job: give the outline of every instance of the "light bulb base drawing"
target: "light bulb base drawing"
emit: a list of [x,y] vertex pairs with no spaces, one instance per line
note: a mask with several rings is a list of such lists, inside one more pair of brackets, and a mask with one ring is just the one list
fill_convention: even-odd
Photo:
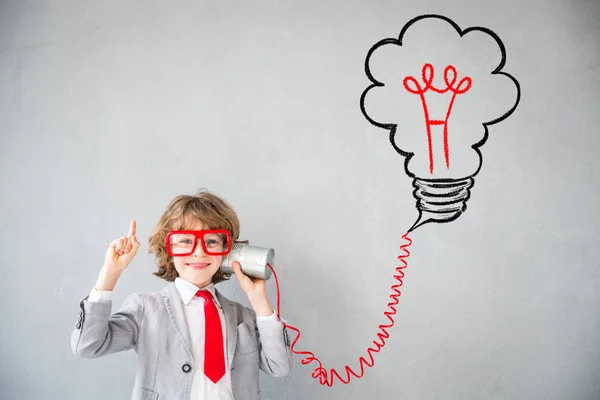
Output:
[[409,231],[410,232],[420,226],[430,222],[444,223],[453,221],[466,211],[466,203],[470,196],[470,189],[474,186],[474,181],[473,177],[468,177],[461,179],[452,179],[430,180],[415,178],[413,182],[415,189],[413,193],[417,201],[417,208],[419,212],[419,216]]

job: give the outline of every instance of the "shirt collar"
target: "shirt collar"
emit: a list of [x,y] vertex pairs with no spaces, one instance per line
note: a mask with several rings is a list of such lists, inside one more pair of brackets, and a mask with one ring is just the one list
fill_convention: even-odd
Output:
[[212,295],[215,302],[220,309],[221,307],[220,303],[216,295],[216,291],[214,285],[212,282],[208,285],[202,288],[199,288],[194,284],[179,277],[177,277],[174,282],[183,302],[186,306],[195,298],[195,294],[200,290],[208,290]]

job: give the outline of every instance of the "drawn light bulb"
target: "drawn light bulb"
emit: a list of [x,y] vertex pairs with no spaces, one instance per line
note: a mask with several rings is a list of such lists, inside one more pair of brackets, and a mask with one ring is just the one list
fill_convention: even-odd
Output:
[[520,98],[520,86],[514,78],[501,70],[505,62],[505,52],[503,44],[495,33],[486,28],[474,27],[463,31],[450,19],[437,15],[425,15],[414,18],[406,24],[397,39],[383,39],[371,48],[366,58],[365,71],[372,83],[361,95],[361,109],[366,118],[375,126],[389,130],[391,143],[397,152],[405,157],[405,172],[412,178],[419,216],[409,231],[429,222],[451,222],[465,211],[475,176],[482,166],[482,154],[480,148],[487,140],[489,126],[505,119],[516,109]]

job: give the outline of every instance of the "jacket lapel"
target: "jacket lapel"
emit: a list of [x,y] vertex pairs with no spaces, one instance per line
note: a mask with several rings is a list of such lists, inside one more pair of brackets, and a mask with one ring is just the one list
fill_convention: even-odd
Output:
[[163,300],[167,310],[168,314],[177,334],[189,356],[191,361],[194,361],[193,355],[191,349],[191,343],[188,326],[186,320],[182,301],[178,291],[174,283],[170,282],[161,292],[163,296]]
[[225,319],[226,327],[226,333],[227,337],[226,340],[228,352],[227,351],[229,363],[233,358],[236,346],[237,338],[237,314],[235,306],[217,290],[215,290],[218,299],[223,311]]

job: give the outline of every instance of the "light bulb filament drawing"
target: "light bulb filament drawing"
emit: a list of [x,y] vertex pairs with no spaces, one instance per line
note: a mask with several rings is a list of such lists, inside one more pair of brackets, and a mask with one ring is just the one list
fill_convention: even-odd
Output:
[[[449,152],[448,131],[449,120],[456,97],[465,93],[471,88],[472,80],[469,76],[462,78],[456,87],[454,85],[458,77],[455,66],[449,65],[444,69],[444,81],[447,87],[443,89],[437,88],[433,85],[434,75],[434,67],[429,63],[425,63],[422,69],[422,80],[425,85],[421,86],[420,82],[412,76],[406,76],[403,80],[404,87],[408,92],[419,96],[423,108],[428,142],[429,168],[430,173],[433,174],[434,170],[433,150],[431,128],[434,125],[443,125],[443,145],[446,168],[450,168]],[[425,95],[429,90],[439,94],[444,94],[451,90],[452,94],[444,119],[431,119]]]

